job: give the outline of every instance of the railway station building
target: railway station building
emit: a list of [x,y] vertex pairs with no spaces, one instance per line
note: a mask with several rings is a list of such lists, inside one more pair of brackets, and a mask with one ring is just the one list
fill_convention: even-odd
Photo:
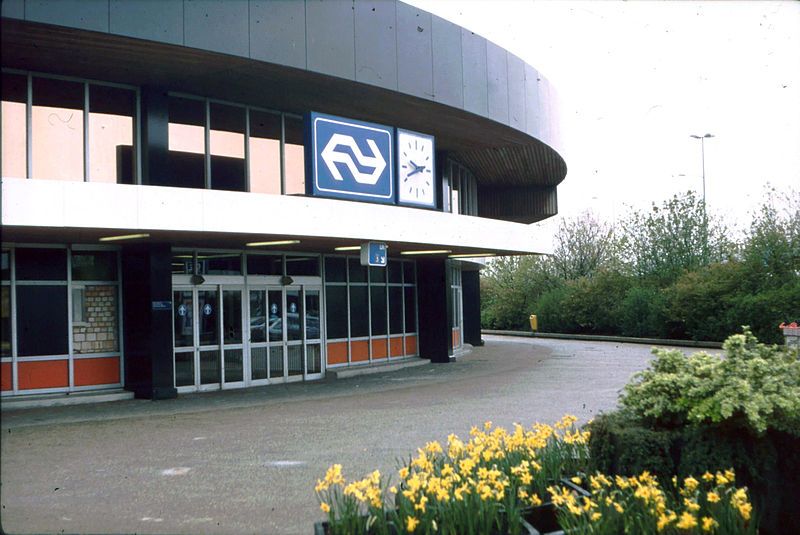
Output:
[[4,397],[125,389],[142,398],[164,399],[185,393],[319,379],[332,370],[422,358],[446,364],[468,344],[480,343],[479,260],[492,255],[535,254],[533,223],[557,214],[557,187],[566,175],[566,163],[559,154],[555,91],[535,67],[473,32],[407,4],[392,0],[304,0],[275,2],[255,0],[3,0],[2,5],[2,347],[0,375]]

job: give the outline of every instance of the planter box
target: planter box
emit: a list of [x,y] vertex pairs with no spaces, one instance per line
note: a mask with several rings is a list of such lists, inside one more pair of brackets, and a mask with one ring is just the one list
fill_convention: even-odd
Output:
[[[534,533],[538,535],[565,535],[558,522],[557,516],[558,508],[551,502],[547,502],[539,506],[532,508],[524,515],[524,519],[530,526]],[[562,486],[568,488],[580,497],[590,497],[591,493],[568,479],[561,479],[558,483]]]

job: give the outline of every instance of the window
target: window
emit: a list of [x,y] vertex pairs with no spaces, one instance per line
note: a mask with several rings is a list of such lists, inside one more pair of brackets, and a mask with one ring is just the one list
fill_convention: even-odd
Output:
[[250,184],[250,191],[258,193],[281,194],[280,140],[281,136],[281,114],[251,110],[250,117],[249,162]]
[[295,194],[305,194],[305,163],[304,132],[302,119],[288,116],[284,116],[284,128],[285,142],[284,146],[285,184],[285,193],[290,195]]
[[283,259],[281,255],[263,255],[247,254],[247,265],[248,275],[275,275],[279,276],[283,275]]
[[23,178],[27,177],[27,162],[26,143],[27,121],[27,76],[2,73],[2,84],[0,88],[2,96],[2,108],[0,112],[2,119],[2,177]]
[[165,176],[164,182],[155,185],[197,188],[205,188],[205,105],[204,101],[173,97],[169,97],[169,125],[168,129],[169,169]]
[[135,141],[137,94],[135,88],[43,75],[2,73],[2,176],[54,180],[106,182],[132,184],[137,182]]
[[[335,345],[337,354],[333,364],[340,364],[365,360],[363,350],[365,339],[369,339],[370,359],[416,355],[416,295],[414,262],[390,259],[386,268],[361,266],[359,257],[324,256],[325,273],[327,340]],[[349,338],[350,342],[342,348],[342,341]],[[345,350],[346,360],[341,355]]]
[[67,295],[67,285],[19,285],[16,289],[18,356],[43,356],[64,355],[68,354],[68,343],[67,328],[68,324]]
[[134,129],[136,102],[136,95],[134,91],[110,86],[89,85],[89,179],[93,182],[104,182],[126,184],[135,184]]
[[70,81],[33,77],[32,85],[33,89],[32,112],[32,177],[42,179],[84,181],[84,124],[85,84]]
[[117,278],[117,253],[110,251],[73,251],[71,256],[72,266],[72,280],[77,281],[115,281]]
[[67,277],[66,269],[67,253],[66,249],[50,248],[19,248],[15,250],[16,277],[17,281],[66,281]]
[[465,167],[451,160],[446,163],[447,174],[449,181],[449,208],[445,206],[445,210],[454,213],[469,215],[478,215],[477,204],[477,183],[474,174]]
[[242,267],[241,254],[237,253],[225,253],[203,252],[197,252],[197,273],[203,275],[242,275]]
[[245,144],[246,108],[210,103],[210,155],[211,189],[235,191],[246,191]]

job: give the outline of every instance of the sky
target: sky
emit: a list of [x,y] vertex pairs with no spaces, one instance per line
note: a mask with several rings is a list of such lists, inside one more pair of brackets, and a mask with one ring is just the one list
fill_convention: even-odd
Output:
[[560,215],[539,226],[550,233],[563,217],[574,217],[589,209],[608,223],[625,215],[630,208],[643,209],[691,189],[702,195],[701,145],[691,134],[715,136],[705,140],[706,199],[709,213],[722,217],[731,228],[746,226],[754,209],[765,199],[766,185],[800,194],[800,2],[719,2],[468,0],[403,0],[486,37],[541,71],[558,91],[561,140],[559,151],[567,162],[568,174],[558,189]]

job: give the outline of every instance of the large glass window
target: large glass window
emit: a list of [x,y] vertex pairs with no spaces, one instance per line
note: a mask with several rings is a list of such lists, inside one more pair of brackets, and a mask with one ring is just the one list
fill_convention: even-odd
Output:
[[285,137],[284,154],[285,176],[285,194],[305,194],[305,155],[303,121],[299,118],[284,116],[284,127]]
[[134,126],[136,103],[136,93],[131,90],[107,86],[89,85],[89,145],[90,181],[129,184],[135,183]]
[[68,351],[68,331],[67,285],[18,285],[16,289],[18,356],[43,356],[66,355]]
[[246,108],[210,103],[210,149],[211,189],[238,191],[246,191],[245,148]]
[[197,100],[175,97],[169,97],[169,125],[168,129],[169,171],[165,175],[165,182],[156,185],[163,185],[196,188],[205,188],[205,102]]
[[280,144],[281,130],[281,114],[250,110],[250,119],[249,159],[250,181],[250,191],[258,193],[281,194]]
[[[346,257],[330,256],[324,258],[325,274],[327,340],[335,342],[349,338],[353,340],[371,337],[371,358],[382,358],[386,356],[384,348],[389,346],[391,356],[400,356],[406,354],[415,354],[415,341],[407,336],[416,333],[416,291],[413,261],[389,260],[387,268],[367,268],[361,265],[358,257]],[[348,351],[356,351],[352,343],[347,345]],[[336,359],[337,364],[344,362]]]
[[117,253],[110,251],[73,251],[71,256],[72,266],[72,281],[115,281],[117,278]]
[[2,96],[2,108],[0,112],[2,119],[2,177],[26,178],[27,174],[26,134],[27,128],[27,76],[2,73],[2,85],[0,89]]
[[19,281],[66,281],[66,267],[67,253],[66,249],[46,248],[20,248],[15,250],[16,278]]
[[33,77],[32,116],[32,154],[33,162],[32,177],[42,179],[84,181],[84,121],[85,87],[83,83],[45,78]]

